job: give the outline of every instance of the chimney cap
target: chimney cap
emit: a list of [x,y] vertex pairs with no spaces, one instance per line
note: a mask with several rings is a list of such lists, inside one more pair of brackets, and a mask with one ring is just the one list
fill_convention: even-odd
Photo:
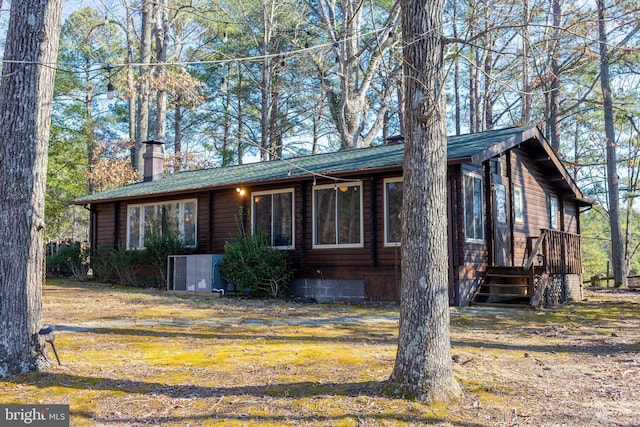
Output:
[[385,144],[396,144],[404,142],[404,138],[405,139],[403,135],[394,135],[396,136],[391,136],[386,138],[385,140]]
[[151,140],[143,141],[144,144],[151,145],[162,145],[165,143],[164,139],[159,139],[161,140]]

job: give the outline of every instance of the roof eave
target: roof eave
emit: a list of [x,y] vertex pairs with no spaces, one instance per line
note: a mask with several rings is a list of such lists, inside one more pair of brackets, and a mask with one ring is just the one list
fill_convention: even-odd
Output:
[[534,139],[541,143],[545,140],[542,133],[538,127],[534,126],[510,137],[497,144],[495,144],[471,156],[471,163],[480,164],[509,150],[529,140]]
[[589,206],[593,205],[593,201],[587,197],[585,197],[568,171],[565,166],[556,153],[546,141],[543,137],[540,145],[545,151],[549,160],[553,163],[555,167],[561,175],[563,181],[567,185],[577,201],[585,206]]
[[448,165],[452,165],[461,164],[466,163],[464,164],[473,163],[474,161],[472,156],[465,156],[467,157],[462,157],[450,159],[447,160]]

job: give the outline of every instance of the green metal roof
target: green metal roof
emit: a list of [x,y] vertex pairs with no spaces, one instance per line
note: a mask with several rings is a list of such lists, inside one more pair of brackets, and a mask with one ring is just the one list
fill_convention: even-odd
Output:
[[[169,193],[173,193],[266,182],[279,180],[318,176],[332,176],[337,174],[354,173],[363,171],[397,167],[402,167],[405,144],[401,144],[385,145],[367,148],[347,150],[289,159],[199,170],[186,171],[168,175],[154,181],[137,183],[90,195],[74,200],[73,204],[83,204],[139,197],[149,197]],[[448,161],[473,161],[484,160],[482,154],[493,147],[505,144],[512,146],[522,141],[522,135],[535,126],[509,128],[479,133],[448,137]]]

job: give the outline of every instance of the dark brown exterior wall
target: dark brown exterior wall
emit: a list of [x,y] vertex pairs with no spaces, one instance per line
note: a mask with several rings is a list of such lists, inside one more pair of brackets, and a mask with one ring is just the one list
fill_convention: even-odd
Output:
[[[490,182],[487,178],[498,170],[488,161],[481,166],[461,165],[450,165],[448,178],[451,204],[450,232],[451,240],[452,273],[454,284],[453,301],[454,305],[466,305],[490,263],[493,256],[491,242],[493,235],[493,193],[490,189]],[[500,164],[499,170],[503,183],[508,183],[508,199],[512,198],[514,185],[518,185],[522,188],[524,221],[516,222],[513,217],[513,208],[509,202],[510,219],[513,232],[512,255],[513,265],[518,266],[523,264],[527,243],[527,238],[539,236],[541,229],[550,229],[549,204],[549,195],[556,195],[562,212],[559,229],[573,233],[579,233],[578,210],[576,202],[569,198],[565,199],[546,177],[540,163],[533,159],[525,144],[494,160]],[[467,242],[464,233],[464,207],[462,179],[464,171],[474,171],[484,176],[485,194],[485,243]]]
[[93,243],[95,247],[102,248],[117,248],[115,234],[117,229],[116,226],[116,204],[112,203],[110,204],[104,204],[96,205],[94,213],[95,223],[95,235],[96,241]]
[[[246,193],[243,197],[233,188],[219,189],[193,194],[182,194],[171,197],[136,199],[120,202],[118,209],[114,203],[95,204],[93,208],[97,215],[94,246],[102,248],[126,247],[127,205],[194,198],[198,199],[197,222],[197,252],[223,254],[226,242],[238,236],[241,224],[249,232],[251,225],[251,192],[294,188],[295,200],[295,249],[290,251],[298,279],[321,279],[329,281],[361,281],[364,287],[364,299],[371,301],[397,301],[400,276],[400,247],[384,247],[384,178],[401,176],[399,172],[362,178],[363,202],[363,232],[364,246],[360,248],[312,248],[313,181],[274,185],[243,187]],[[120,221],[115,220],[119,214]]]
[[550,193],[557,195],[544,181],[544,176],[542,171],[535,167],[527,153],[522,150],[514,150],[513,154],[512,169],[513,173],[512,180],[512,185],[518,185],[522,187],[523,193],[523,205],[524,221],[520,223],[516,222],[514,228],[516,239],[516,258],[522,258],[525,249],[526,237],[531,236],[538,236],[541,229],[545,229],[550,227],[550,223],[548,207],[548,197]]
[[[451,258],[450,263],[454,283],[450,284],[451,288],[450,293],[451,303],[455,305],[466,305],[471,297],[474,290],[486,270],[488,255],[488,247],[486,243],[470,242],[465,239],[464,214],[463,179],[463,171],[472,171],[484,176],[483,168],[458,165],[452,165],[448,167],[449,194],[451,214],[450,223],[452,229],[448,232],[452,239],[451,246],[453,250],[450,254]],[[482,211],[486,212],[486,200]],[[485,229],[485,235],[489,232]]]
[[358,281],[363,281],[364,291],[364,299],[368,301],[397,301],[400,266],[399,247],[384,247],[384,179],[390,177],[399,177],[399,173],[362,178],[363,204],[363,236],[364,244],[362,248],[313,248],[313,210],[313,187],[310,182],[296,186],[296,249],[291,253],[297,268],[297,277],[301,279],[312,279]]
[[[295,249],[290,251],[298,281],[318,282],[310,285],[329,283],[333,286],[360,287],[363,301],[397,301],[400,278],[400,247],[384,246],[384,178],[401,177],[401,168],[392,171],[359,177],[351,175],[348,179],[362,179],[364,226],[364,244],[362,248],[312,248],[313,181],[281,182],[243,188],[247,192],[243,197],[233,188],[214,189],[162,198],[129,200],[116,203],[94,204],[92,208],[94,217],[93,246],[111,248],[126,246],[127,206],[133,204],[197,198],[197,253],[223,254],[225,243],[238,236],[241,224],[248,232],[251,226],[251,192],[293,188],[295,196]],[[507,178],[510,173],[510,194],[514,184],[523,187],[524,205],[524,223],[514,223],[513,261],[516,266],[522,264],[528,237],[539,236],[540,229],[549,227],[547,195],[551,193],[559,196],[560,206],[564,206],[563,223],[567,231],[578,232],[577,209],[575,203],[561,198],[545,178],[544,172],[531,157],[525,148],[512,149],[511,154],[500,157],[502,175]],[[488,242],[490,229],[485,230],[485,243],[466,242],[464,234],[464,215],[462,191],[462,165],[449,165],[448,173],[450,277],[451,283],[450,295],[453,304],[465,304],[486,270],[490,249]],[[476,167],[477,172],[486,178],[489,163]],[[487,215],[485,222],[489,223],[493,220]],[[485,204],[490,204],[485,196]]]
[[517,266],[523,263],[526,249],[527,237],[539,237],[541,229],[550,229],[549,202],[550,194],[558,197],[560,208],[564,207],[564,218],[560,222],[560,226],[565,225],[565,231],[577,232],[577,223],[576,218],[571,216],[576,214],[575,205],[564,200],[561,195],[549,182],[545,177],[545,173],[531,157],[527,151],[523,148],[512,150],[512,185],[521,185],[523,192],[523,204],[524,222],[514,222],[514,256]]
[[580,234],[579,222],[578,209],[579,209],[576,203],[569,200],[564,200],[564,231],[576,234]]

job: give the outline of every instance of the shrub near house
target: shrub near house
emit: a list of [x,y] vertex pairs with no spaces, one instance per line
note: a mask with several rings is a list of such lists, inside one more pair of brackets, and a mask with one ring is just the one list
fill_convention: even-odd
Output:
[[257,296],[283,297],[287,294],[289,284],[293,277],[294,273],[287,253],[269,246],[265,235],[261,233],[252,235],[242,232],[240,236],[225,245],[225,251],[224,262],[221,266],[222,275],[227,281],[235,286],[237,290]]

